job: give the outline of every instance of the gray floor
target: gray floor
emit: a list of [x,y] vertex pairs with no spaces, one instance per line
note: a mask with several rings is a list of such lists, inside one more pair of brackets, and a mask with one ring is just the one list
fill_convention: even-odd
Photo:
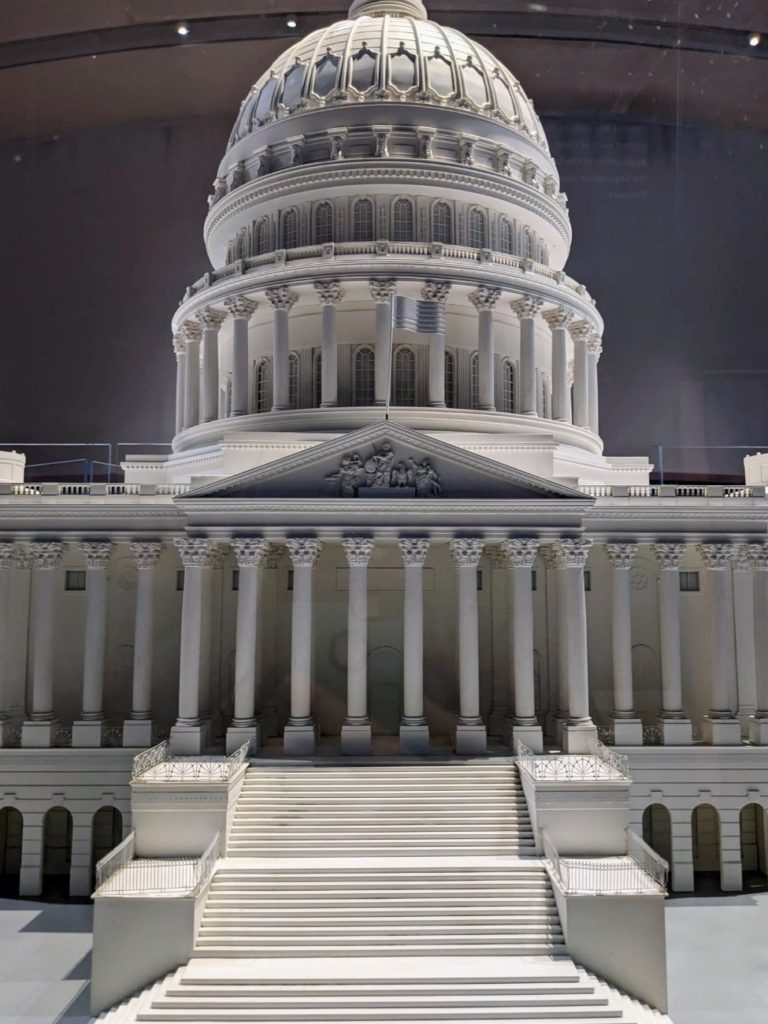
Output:
[[[670,900],[667,905],[668,959],[670,986],[670,1012],[676,1024],[768,1024],[768,892],[759,894]],[[91,908],[83,904],[64,905],[0,899],[0,1024],[86,1024],[91,940]]]

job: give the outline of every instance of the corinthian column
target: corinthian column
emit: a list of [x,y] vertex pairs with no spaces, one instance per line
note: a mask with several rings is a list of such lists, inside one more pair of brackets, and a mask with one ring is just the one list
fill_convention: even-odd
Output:
[[589,709],[589,691],[586,608],[584,592],[584,569],[591,546],[591,540],[584,538],[564,538],[553,543],[552,554],[557,568],[558,582],[562,595],[561,612],[564,620],[561,624],[565,648],[565,670],[568,695],[568,720],[563,727],[563,748],[570,753],[590,752],[597,737],[597,731],[591,719]]
[[469,300],[478,312],[478,365],[479,387],[479,410],[495,411],[495,362],[493,320],[493,310],[501,295],[501,289],[482,286],[469,295]]
[[429,730],[424,714],[423,671],[424,650],[423,569],[429,548],[429,540],[425,538],[401,538],[399,545],[404,567],[405,584],[404,603],[403,716],[399,732],[401,754],[423,754],[429,751]]
[[315,729],[311,709],[313,631],[312,574],[322,548],[322,542],[314,538],[296,538],[285,541],[293,567],[292,637],[291,642],[291,691],[290,718],[284,729],[284,751],[286,755],[301,756],[312,754],[315,748]]
[[186,377],[186,341],[182,332],[178,332],[174,335],[173,342],[174,352],[176,356],[176,381],[175,404],[175,433],[179,434],[184,427],[184,408]]
[[591,336],[592,330],[591,326],[583,319],[570,324],[570,332],[573,340],[574,348],[573,414],[573,420],[575,425],[586,429],[590,429],[589,400],[589,372],[587,343]]
[[599,406],[598,383],[598,364],[602,349],[602,341],[596,333],[592,332],[587,340],[588,401],[588,415],[589,429],[595,434],[599,434]]
[[273,411],[289,409],[289,360],[290,348],[289,315],[290,311],[298,300],[299,296],[286,287],[267,288],[266,296],[274,310],[273,371]]
[[149,747],[152,742],[152,686],[154,670],[154,645],[156,568],[162,551],[162,544],[157,541],[136,541],[129,545],[137,567],[136,601],[134,631],[134,653],[132,687],[132,704],[130,718],[123,722],[123,747]]
[[542,729],[536,717],[535,702],[534,637],[532,583],[532,569],[539,547],[539,540],[527,538],[514,538],[501,543],[501,553],[508,576],[508,592],[511,609],[511,632],[509,704],[514,713],[510,715],[508,737],[510,745],[514,751],[518,739],[536,752],[543,751],[543,740]]
[[231,416],[240,416],[248,413],[248,383],[249,375],[248,352],[248,324],[259,303],[243,295],[225,299],[223,304],[233,318],[232,353],[232,399]]
[[64,545],[57,541],[32,541],[27,549],[33,565],[31,606],[32,664],[31,711],[30,720],[23,723],[21,743],[23,747],[52,747],[56,724],[54,712],[54,678],[53,674],[56,594],[59,568]]
[[679,567],[687,546],[677,543],[660,543],[652,547],[659,571],[659,606],[660,652],[662,684],[662,709],[661,722],[662,740],[665,745],[689,745],[692,741],[692,727],[683,710],[679,597]]
[[754,600],[754,616],[753,620],[756,676],[756,710],[750,721],[750,742],[761,746],[768,745],[768,544],[749,544],[748,549],[748,557],[753,570]]
[[460,708],[456,730],[455,749],[458,754],[480,754],[486,751],[487,733],[480,714],[479,659],[479,635],[477,589],[477,570],[484,547],[484,541],[477,539],[456,539],[449,542],[449,547],[457,573],[458,585],[458,619],[459,686]]
[[[445,333],[432,334],[429,340],[428,373],[428,401],[431,408],[444,408],[446,404],[445,399]],[[423,300],[445,305],[451,288],[451,284],[443,281],[427,281],[421,293]]]
[[208,307],[197,312],[196,317],[203,331],[202,351],[203,357],[202,416],[202,422],[212,422],[219,418],[219,356],[218,339],[220,327],[226,318],[226,313],[212,307]]
[[227,731],[226,748],[228,753],[232,753],[245,743],[250,743],[250,753],[256,753],[260,740],[259,724],[256,717],[261,705],[260,689],[262,662],[260,635],[260,597],[262,568],[270,552],[270,542],[262,538],[249,537],[234,539],[231,543],[237,562],[239,577],[238,581],[234,697],[234,717]]
[[102,745],[104,720],[103,705],[108,599],[108,576],[107,571],[112,549],[111,542],[85,542],[80,545],[86,559],[86,614],[81,719],[73,723],[72,742],[73,747],[98,747]]
[[614,742],[618,745],[643,745],[642,722],[636,714],[634,707],[632,660],[631,601],[630,576],[633,561],[637,553],[637,545],[633,543],[612,543],[605,546],[612,569],[611,578],[611,606],[612,656],[614,707]]
[[185,374],[184,425],[185,430],[197,426],[200,421],[200,344],[202,337],[202,331],[198,324],[192,321],[185,321],[183,330],[186,343]]
[[698,551],[708,571],[708,579],[710,586],[710,611],[709,622],[711,707],[703,722],[703,731],[706,741],[714,745],[736,745],[741,743],[741,728],[731,705],[731,695],[735,688],[735,640],[731,570],[731,560],[734,554],[734,545],[726,543],[698,544]]
[[550,327],[552,338],[552,419],[568,423],[572,422],[572,415],[568,374],[568,349],[567,342],[568,328],[574,318],[573,312],[563,307],[557,307],[543,313],[543,317]]
[[369,282],[372,297],[376,303],[375,314],[374,396],[374,405],[383,406],[387,403],[390,378],[390,369],[393,323],[392,303],[397,283],[393,280],[382,280],[374,279]]
[[337,306],[343,299],[345,294],[339,280],[315,282],[314,286],[323,307],[323,320],[321,378],[321,407],[334,407],[338,405],[338,348],[337,325]]
[[341,732],[341,754],[368,754],[371,749],[371,725],[368,713],[367,698],[367,567],[375,544],[370,538],[350,537],[342,540],[348,564],[347,684],[347,716]]
[[529,296],[525,296],[512,303],[511,307],[520,320],[520,387],[521,413],[527,415],[537,415],[535,333],[535,320],[543,304],[542,300]]

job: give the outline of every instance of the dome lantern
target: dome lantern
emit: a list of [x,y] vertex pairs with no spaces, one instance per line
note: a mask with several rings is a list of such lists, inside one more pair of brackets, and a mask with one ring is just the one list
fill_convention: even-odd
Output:
[[378,17],[386,15],[409,17],[427,21],[428,16],[427,11],[421,0],[353,0],[349,10],[349,19],[355,19],[361,17]]

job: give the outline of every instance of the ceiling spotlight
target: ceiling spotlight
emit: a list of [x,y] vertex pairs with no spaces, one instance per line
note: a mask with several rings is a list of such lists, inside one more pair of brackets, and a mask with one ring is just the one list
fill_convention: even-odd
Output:
[[755,47],[759,45],[762,39],[761,33],[754,32],[749,37],[749,44],[751,47]]
[[298,25],[298,20],[296,16],[292,15],[286,18],[286,26],[290,29],[296,29]]
[[181,21],[176,24],[175,29],[178,35],[185,37],[190,34],[190,28],[188,22]]

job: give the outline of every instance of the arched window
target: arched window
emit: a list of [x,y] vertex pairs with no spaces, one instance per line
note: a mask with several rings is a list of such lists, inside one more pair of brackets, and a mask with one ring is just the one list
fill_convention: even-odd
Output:
[[414,241],[414,210],[412,202],[406,199],[399,199],[394,203],[393,214],[392,239],[397,242]]
[[316,207],[314,221],[314,237],[315,244],[325,244],[333,241],[333,208],[329,202],[323,202]]
[[400,42],[399,49],[390,57],[390,76],[391,84],[401,92],[406,92],[416,86],[416,61],[415,56],[407,51],[403,42]]
[[474,352],[471,357],[470,364],[470,409],[479,409],[479,357],[477,352]]
[[353,386],[353,404],[357,406],[369,406],[374,404],[375,394],[375,359],[373,347],[363,346],[356,351],[354,359]]
[[322,403],[322,350],[315,353],[314,362],[314,375],[313,379],[314,385],[314,407],[319,408]]
[[285,76],[283,88],[281,96],[281,103],[290,110],[295,107],[301,97],[305,74],[305,68],[303,64],[297,62],[288,72]]
[[116,808],[109,806],[103,806],[94,814],[92,826],[91,860],[92,880],[92,886],[95,887],[95,870],[97,863],[121,842],[123,829],[121,812]]
[[465,96],[479,107],[485,106],[488,100],[484,76],[481,70],[474,64],[471,56],[468,56],[465,64],[461,66],[461,73]]
[[375,84],[376,56],[365,44],[352,58],[352,70],[350,82],[352,88],[361,93],[367,91]]
[[766,874],[768,870],[766,864],[766,815],[762,805],[755,803],[744,805],[740,812],[740,844],[742,871],[753,876],[758,872],[764,877],[760,880],[764,883]]
[[392,399],[394,406],[414,406],[416,402],[416,362],[414,350],[407,346],[400,346],[395,350],[394,357]]
[[455,408],[455,359],[452,352],[446,351],[444,357],[444,397],[445,405],[449,408]]
[[254,121],[262,121],[267,115],[272,108],[278,81],[277,77],[271,77],[261,90],[255,110],[254,117]]
[[455,91],[455,84],[451,62],[442,55],[440,47],[436,46],[434,52],[427,60],[428,83],[431,90],[440,96],[445,97],[451,96]]
[[694,875],[695,882],[697,875],[708,874],[719,874],[721,866],[720,845],[720,821],[718,811],[711,804],[699,804],[694,809],[692,816],[692,851]]
[[269,220],[265,217],[260,220],[256,228],[255,237],[255,254],[260,255],[269,252],[270,247],[269,228]]
[[43,894],[56,898],[65,899],[69,897],[69,880],[72,851],[72,815],[66,808],[60,806],[49,809],[45,814],[43,829]]
[[511,121],[515,121],[519,120],[516,105],[509,86],[502,76],[498,68],[495,68],[492,80],[496,104],[500,112]]
[[546,245],[542,243],[540,249],[540,261],[543,265],[548,266],[549,264],[549,253],[548,249]]
[[502,411],[511,413],[515,411],[515,367],[511,360],[507,359],[502,363]]
[[316,65],[314,84],[313,92],[319,97],[324,98],[332,92],[336,85],[339,62],[339,57],[335,56],[329,48],[326,53]]
[[513,250],[513,244],[512,227],[508,218],[502,217],[499,223],[499,251],[504,254],[512,254]]
[[263,358],[256,363],[254,378],[254,409],[256,413],[264,413],[270,411],[272,403],[271,390],[272,392],[272,384],[271,365],[269,359]]
[[469,216],[469,220],[468,243],[470,247],[477,248],[486,248],[486,224],[485,217],[482,211],[477,209],[471,209]]
[[21,856],[23,825],[22,815],[15,807],[3,807],[0,811],[0,895],[13,896],[18,895],[18,888],[21,865]]
[[355,202],[353,210],[353,237],[354,241],[374,241],[374,210],[372,200],[363,198]]
[[297,353],[291,352],[288,359],[288,404],[290,409],[297,409],[299,406],[299,358]]
[[449,244],[453,242],[452,229],[452,214],[449,205],[440,201],[433,207],[432,228],[432,238],[434,242],[439,243]]
[[524,249],[523,254],[526,259],[535,260],[535,241],[533,233],[530,229],[526,228],[524,234]]
[[282,236],[284,249],[292,249],[298,247],[298,215],[296,209],[291,209],[286,211],[283,217],[283,227]]

